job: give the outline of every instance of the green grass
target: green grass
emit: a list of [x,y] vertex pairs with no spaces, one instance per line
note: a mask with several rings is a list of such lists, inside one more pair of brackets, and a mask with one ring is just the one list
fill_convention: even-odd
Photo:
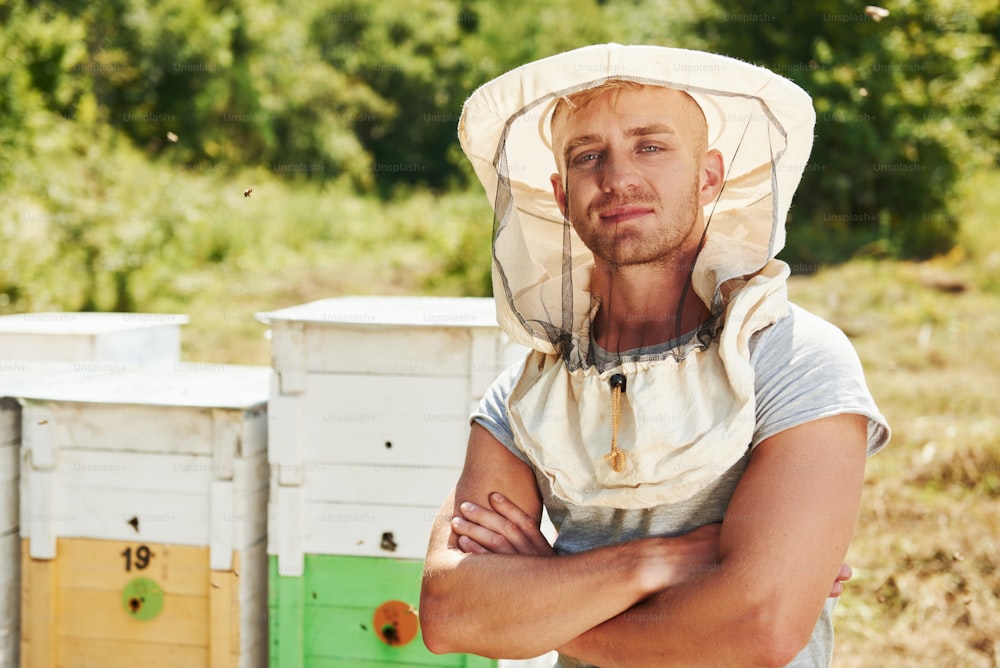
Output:
[[[436,198],[424,192],[387,204],[358,199],[339,191],[323,191],[309,187],[288,205],[288,188],[277,184],[268,188],[255,188],[250,201],[238,203],[250,210],[250,223],[266,240],[266,247],[242,254],[238,263],[226,261],[192,270],[171,290],[152,299],[149,308],[156,311],[182,311],[190,315],[191,323],[184,332],[184,356],[196,361],[269,364],[270,346],[264,338],[265,327],[257,321],[254,314],[318,299],[351,294],[393,294],[488,295],[491,220],[485,196],[462,194]],[[282,235],[280,228],[293,226],[274,223],[275,230],[268,230],[269,221],[282,219],[282,214],[315,230],[311,238],[298,227]]]
[[836,615],[837,640],[835,666],[929,665],[996,666],[994,639],[1000,637],[1000,433],[1000,354],[995,343],[1000,336],[1000,323],[995,276],[978,258],[994,253],[985,239],[974,251],[962,251],[923,264],[859,260],[819,272],[815,277],[793,277],[789,290],[794,300],[836,323],[849,333],[865,367],[869,386],[894,431],[890,446],[869,461],[862,509],[857,533],[847,557],[857,573],[843,596]]
[[977,174],[967,182],[961,208],[961,245],[945,256],[924,263],[858,260],[822,270],[812,277],[792,277],[791,298],[841,326],[850,335],[865,367],[869,386],[895,433],[889,447],[869,461],[862,509],[857,532],[847,558],[856,570],[836,613],[837,642],[834,666],[936,665],[997,666],[1000,630],[1000,356],[996,343],[1000,336],[1000,241],[992,229],[1000,209],[1000,173]]

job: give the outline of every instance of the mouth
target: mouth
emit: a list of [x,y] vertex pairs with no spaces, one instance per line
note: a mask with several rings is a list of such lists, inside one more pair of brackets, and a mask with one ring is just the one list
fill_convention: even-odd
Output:
[[601,222],[612,224],[617,224],[637,219],[645,216],[653,212],[652,207],[644,206],[629,205],[610,209],[599,213],[598,216]]

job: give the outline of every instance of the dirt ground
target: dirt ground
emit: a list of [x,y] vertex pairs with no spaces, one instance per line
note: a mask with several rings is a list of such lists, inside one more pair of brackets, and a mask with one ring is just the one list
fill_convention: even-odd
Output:
[[[869,459],[857,533],[846,558],[855,571],[835,612],[835,668],[955,667],[994,667],[1000,665],[1000,349],[1000,312],[994,291],[976,288],[976,275],[947,268],[885,263],[851,264],[812,278],[794,278],[789,290],[798,302],[837,323],[850,335],[865,367],[870,389],[894,431],[889,447]],[[937,280],[946,271],[950,281]]]

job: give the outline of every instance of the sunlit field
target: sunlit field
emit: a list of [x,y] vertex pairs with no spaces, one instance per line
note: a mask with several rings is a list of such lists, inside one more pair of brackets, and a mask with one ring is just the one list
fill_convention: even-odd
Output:
[[[836,666],[995,666],[1000,628],[1000,332],[1000,242],[990,228],[1000,211],[1000,177],[987,173],[969,182],[962,215],[962,246],[946,256],[922,263],[859,259],[790,280],[791,299],[837,324],[851,336],[866,370],[869,386],[895,432],[888,448],[869,460],[862,512],[848,558],[855,572],[836,611]],[[269,349],[264,328],[251,313],[344,294],[466,294],[484,285],[490,223],[489,210],[472,196],[440,199],[417,199],[380,215],[399,215],[405,222],[391,235],[360,223],[342,233],[352,241],[332,239],[314,249],[308,260],[276,270],[220,270],[188,276],[192,323],[185,332],[186,354],[201,360],[268,364]],[[461,276],[432,278],[448,264],[463,267]],[[479,227],[461,223],[464,215],[479,218]]]
[[[895,432],[889,447],[869,461],[862,511],[848,558],[855,572],[836,611],[835,666],[995,666],[1000,626],[1000,369],[1000,241],[992,228],[1000,215],[1000,173],[981,173],[964,184],[960,244],[949,254],[924,262],[905,262],[868,256],[790,279],[791,299],[837,324],[851,337],[863,362],[871,390]],[[417,191],[384,201],[352,195],[347,187],[289,183],[252,170],[236,177],[154,170],[131,152],[119,151],[116,179],[86,169],[49,187],[45,203],[15,196],[5,199],[5,217],[18,216],[24,233],[7,240],[21,276],[33,291],[0,305],[4,312],[70,309],[88,277],[64,274],[52,258],[78,249],[97,248],[94,291],[98,307],[109,311],[123,294],[143,311],[187,313],[191,322],[183,330],[183,357],[190,361],[269,365],[271,344],[255,314],[324,298],[352,294],[487,295],[492,216],[485,196],[474,192],[441,196]],[[109,219],[108,201],[131,214],[113,227],[86,224]],[[90,192],[103,192],[104,209],[89,211]],[[119,268],[120,283],[106,281],[107,267]]]

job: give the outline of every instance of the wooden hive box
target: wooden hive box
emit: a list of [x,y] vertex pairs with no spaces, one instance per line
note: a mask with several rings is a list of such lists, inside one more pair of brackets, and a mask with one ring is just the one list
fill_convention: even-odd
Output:
[[[19,561],[18,515],[19,511],[18,496],[20,433],[20,411],[16,401],[0,395],[0,487],[0,567],[0,668],[15,668],[18,664],[19,595],[20,572]],[[0,378],[3,377],[5,363],[0,363]]]
[[47,362],[0,359],[0,668],[13,668],[18,667],[21,557],[19,530],[19,489],[21,430],[21,406],[14,397],[27,391],[35,383],[49,383],[58,378],[68,379],[82,374],[72,362]]
[[156,367],[136,367],[33,386],[18,397],[22,407],[20,503],[21,560],[21,665],[39,668],[54,666],[178,666],[262,666],[266,664],[266,596],[267,396],[271,372],[268,368],[178,363]]
[[497,374],[527,351],[509,342],[496,323],[492,298],[346,297],[319,301],[257,316],[271,326],[274,374],[269,409],[269,556],[270,666],[495,666],[495,661],[464,655],[433,656],[422,644],[416,613],[422,568],[431,524],[463,465],[471,411]]
[[100,370],[102,363],[174,363],[180,359],[180,326],[189,322],[186,315],[147,313],[48,312],[0,315],[0,357],[9,360],[66,360],[87,363],[94,369]]

